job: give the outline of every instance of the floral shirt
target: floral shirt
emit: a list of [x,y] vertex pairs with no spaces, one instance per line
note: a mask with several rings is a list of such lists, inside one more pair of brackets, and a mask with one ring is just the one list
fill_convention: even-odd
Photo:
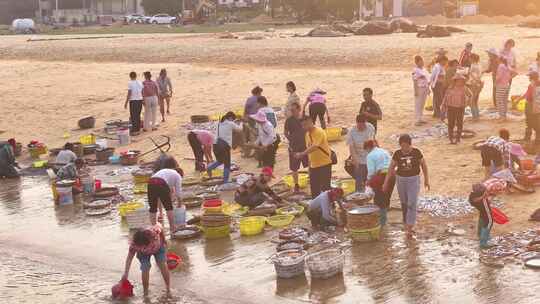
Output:
[[130,252],[140,253],[144,255],[151,255],[159,251],[159,250],[164,243],[162,232],[162,228],[160,224],[155,225],[144,229],[145,233],[149,236],[150,240],[149,244],[144,246],[139,246],[135,245],[133,241],[131,241],[129,249]]

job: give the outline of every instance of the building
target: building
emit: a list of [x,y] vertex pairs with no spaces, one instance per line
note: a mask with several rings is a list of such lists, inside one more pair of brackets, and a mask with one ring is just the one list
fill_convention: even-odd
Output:
[[144,10],[140,3],[140,0],[37,0],[39,3],[37,17],[41,19],[54,18],[55,21],[63,23],[71,23],[75,21],[82,23],[89,22],[97,22],[100,18],[104,18],[120,20],[126,15],[133,14],[143,14]]
[[243,8],[254,7],[252,6],[258,5],[263,1],[261,0],[217,0],[218,5],[232,7]]
[[388,17],[415,16],[436,15],[440,15],[444,14],[444,0],[359,0],[362,14],[360,15],[363,17],[373,17],[377,18]]
[[474,16],[479,14],[479,10],[480,6],[479,0],[458,0],[457,6],[458,10],[458,15],[459,17],[470,16]]

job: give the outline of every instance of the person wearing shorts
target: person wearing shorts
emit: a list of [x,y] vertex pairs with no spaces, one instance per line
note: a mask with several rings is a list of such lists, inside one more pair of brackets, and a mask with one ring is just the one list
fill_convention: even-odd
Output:
[[164,166],[166,168],[160,170],[151,177],[148,182],[148,188],[147,192],[149,205],[150,219],[153,226],[157,223],[157,211],[160,202],[164,208],[165,208],[170,226],[171,233],[175,232],[172,198],[174,194],[180,201],[182,188],[181,189],[182,177],[179,172],[178,163],[174,158],[171,157],[166,160]]
[[289,143],[289,167],[292,173],[294,184],[294,191],[299,193],[300,189],[298,178],[298,172],[301,166],[305,169],[309,165],[307,156],[299,159],[295,157],[295,154],[299,152],[303,152],[306,148],[305,136],[306,132],[303,127],[302,124],[301,108],[299,103],[294,103],[290,106],[291,116],[285,121],[284,134]]
[[492,166],[496,167],[495,168],[495,173],[505,168],[506,164],[510,163],[510,149],[509,140],[510,136],[509,131],[505,129],[501,129],[499,132],[499,136],[492,136],[487,139],[481,148],[482,165],[485,171],[485,179],[489,179],[492,174]]
[[167,293],[170,293],[170,274],[167,267],[166,248],[166,244],[163,229],[159,223],[150,227],[137,230],[130,243],[128,254],[125,263],[125,269],[121,280],[128,280],[130,268],[134,257],[136,256],[140,263],[140,270],[141,270],[144,295],[148,294],[150,272],[151,266],[151,258],[153,255],[165,282]]

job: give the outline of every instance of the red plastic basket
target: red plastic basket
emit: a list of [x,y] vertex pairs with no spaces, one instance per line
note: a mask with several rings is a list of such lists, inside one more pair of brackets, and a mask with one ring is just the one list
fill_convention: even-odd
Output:
[[492,212],[492,216],[495,223],[502,225],[508,223],[509,221],[508,217],[499,209],[495,207],[491,207]]

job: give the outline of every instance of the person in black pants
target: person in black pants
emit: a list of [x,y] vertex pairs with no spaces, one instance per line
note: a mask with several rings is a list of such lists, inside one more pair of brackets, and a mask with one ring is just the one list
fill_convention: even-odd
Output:
[[137,75],[134,71],[129,74],[130,80],[128,86],[128,91],[124,107],[126,110],[129,102],[130,119],[131,129],[131,135],[136,135],[140,132],[141,126],[141,114],[143,103],[143,98],[142,94],[143,86],[141,82],[137,80]]
[[305,114],[305,109],[309,103],[309,115],[314,123],[314,125],[318,117],[320,122],[322,129],[326,129],[325,114],[327,117],[327,123],[330,124],[330,117],[328,109],[326,105],[326,97],[325,99],[326,92],[320,89],[317,89],[311,93],[307,98],[304,104],[303,109],[304,116]]

